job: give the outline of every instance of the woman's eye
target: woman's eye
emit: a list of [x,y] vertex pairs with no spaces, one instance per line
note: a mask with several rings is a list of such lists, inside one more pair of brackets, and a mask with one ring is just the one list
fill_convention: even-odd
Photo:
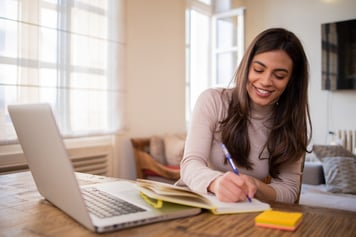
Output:
[[278,79],[284,79],[285,77],[285,75],[281,75],[275,74],[275,77]]
[[258,73],[262,73],[263,71],[263,69],[255,68],[254,67],[254,71]]

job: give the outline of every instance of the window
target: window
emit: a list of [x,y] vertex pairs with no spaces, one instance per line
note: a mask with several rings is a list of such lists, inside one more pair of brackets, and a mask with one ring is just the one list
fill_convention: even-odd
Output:
[[11,0],[2,0],[0,12],[0,143],[4,144],[14,142],[16,136],[7,111],[7,105],[12,104],[45,102],[51,104],[62,132],[66,137],[96,135],[112,133],[120,129],[123,125],[123,102],[126,91],[122,86],[122,57],[125,45],[117,29],[121,29],[119,10],[124,1],[110,0],[97,1],[93,0],[35,0],[31,1]]
[[186,85],[186,121],[189,121],[192,109],[198,96],[203,90],[209,86],[210,70],[209,72],[210,64],[210,33],[211,35],[210,26],[210,13],[209,8],[204,9],[197,7],[191,7],[186,14]]
[[212,35],[212,49],[212,63],[213,67],[212,78],[212,86],[219,87],[225,87],[232,84],[230,83],[237,66],[241,60],[243,56],[244,48],[244,29],[243,8],[239,8],[226,12],[214,15],[212,19],[213,20]]
[[[186,15],[186,120],[188,124],[197,98],[202,91],[210,87],[225,87],[232,86],[231,81],[236,68],[242,58],[244,49],[244,8],[232,9],[226,6],[226,1],[213,1],[214,5],[208,1],[190,0],[188,3]],[[230,9],[215,14],[215,9],[222,8],[221,7]]]

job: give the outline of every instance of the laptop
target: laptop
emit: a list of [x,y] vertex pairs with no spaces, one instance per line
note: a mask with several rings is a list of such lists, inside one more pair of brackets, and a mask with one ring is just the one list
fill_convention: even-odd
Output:
[[[26,159],[38,190],[41,195],[51,203],[87,228],[98,233],[116,230],[151,223],[195,215],[201,212],[202,209],[169,203],[165,203],[161,208],[155,208],[147,202],[141,197],[134,181],[126,180],[120,180],[112,182],[83,186],[79,186],[75,173],[54,117],[53,113],[49,104],[27,104],[23,105],[9,105],[8,110]],[[108,199],[112,201],[107,205],[101,203],[103,199]]]

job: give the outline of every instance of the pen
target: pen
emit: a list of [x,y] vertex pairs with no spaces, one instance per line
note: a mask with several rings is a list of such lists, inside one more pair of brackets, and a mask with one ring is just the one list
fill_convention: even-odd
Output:
[[[225,145],[222,142],[221,147],[222,145],[222,149],[227,160],[229,164],[232,168],[234,173],[237,175],[239,175],[239,172],[233,161],[231,156]],[[250,197],[246,194],[246,196],[249,202],[251,202],[252,201]]]

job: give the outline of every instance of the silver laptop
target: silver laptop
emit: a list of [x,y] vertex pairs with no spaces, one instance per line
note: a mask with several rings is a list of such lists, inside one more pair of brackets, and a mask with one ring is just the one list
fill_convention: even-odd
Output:
[[[164,203],[162,208],[157,209],[147,203],[140,195],[135,183],[128,180],[122,180],[106,183],[84,186],[79,186],[70,160],[66,150],[54,117],[50,105],[46,104],[29,104],[25,105],[12,105],[8,106],[8,110],[27,161],[39,193],[50,202],[89,229],[96,232],[105,232],[161,221],[189,216],[198,214],[201,210],[197,208],[167,203]],[[113,200],[108,204],[102,204],[101,201],[106,199]]]

